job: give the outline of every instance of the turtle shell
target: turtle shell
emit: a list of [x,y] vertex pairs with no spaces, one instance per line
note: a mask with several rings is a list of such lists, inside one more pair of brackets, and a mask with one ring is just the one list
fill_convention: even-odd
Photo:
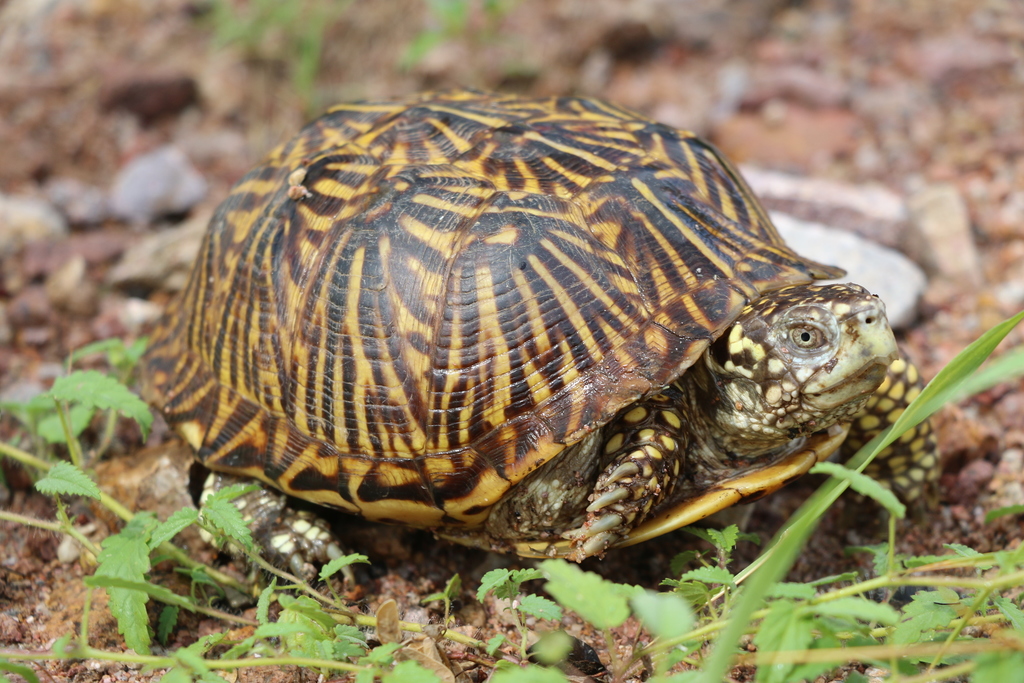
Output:
[[835,271],[795,255],[782,240],[736,171],[712,146],[693,135],[593,99],[541,99],[458,91],[397,102],[349,104],[333,108],[243,177],[213,216],[186,289],[167,309],[143,362],[144,392],[211,469],[255,477],[295,496],[377,520],[431,527],[476,525],[521,480],[634,402],[679,377],[749,302],[774,289],[836,275]]

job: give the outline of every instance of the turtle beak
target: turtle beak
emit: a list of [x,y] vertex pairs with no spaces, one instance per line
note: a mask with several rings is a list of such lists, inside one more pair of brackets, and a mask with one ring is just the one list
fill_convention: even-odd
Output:
[[804,387],[805,400],[820,409],[827,410],[873,393],[884,380],[890,364],[899,357],[895,339],[886,317],[884,305],[876,296],[850,306],[848,311],[836,312],[842,337],[834,357],[809,378]]

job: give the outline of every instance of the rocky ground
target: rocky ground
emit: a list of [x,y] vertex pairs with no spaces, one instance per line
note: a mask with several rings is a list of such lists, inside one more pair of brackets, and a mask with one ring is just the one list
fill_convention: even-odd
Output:
[[[595,95],[707,136],[740,165],[798,251],[854,269],[888,300],[905,344],[929,378],[978,334],[1024,307],[1024,4],[1010,0],[808,0],[801,2],[738,0],[516,0],[456,3],[465,13],[437,13],[442,4],[408,0],[356,0],[336,10],[308,0],[282,24],[265,27],[242,11],[261,3],[199,0],[0,0],[0,401],[26,399],[50,386],[70,351],[96,339],[143,336],[182,282],[210,213],[232,184],[269,149],[332,101],[398,96],[426,88],[469,86],[531,93]],[[943,543],[962,542],[982,551],[1016,546],[1024,535],[1016,520],[983,525],[985,510],[1024,502],[1024,390],[1017,379],[943,411],[937,422],[944,464],[939,504],[925,524],[902,529],[905,552],[939,552]],[[517,561],[451,546],[423,534],[356,524],[348,541],[374,560],[353,598],[372,609],[386,597],[396,598],[409,621],[437,618],[417,603],[458,571],[467,587],[458,617],[465,630],[485,639],[509,627],[498,610],[477,604],[472,593],[485,570]],[[0,522],[0,647],[44,648],[75,626],[81,612],[82,576],[89,572],[51,536]],[[151,476],[187,466],[187,453],[153,449],[171,436],[158,426],[145,444],[133,429],[121,430],[99,471],[102,483],[124,499],[151,507],[172,492],[133,487],[131,481],[170,487],[184,476]],[[836,573],[857,565],[841,548],[877,540],[840,503],[794,571],[796,580]],[[657,586],[688,537],[678,533],[585,565],[618,581]],[[29,476],[4,460],[0,505],[21,514],[52,518],[51,502],[31,492]],[[48,663],[45,671],[52,680],[125,680],[138,675],[120,665]],[[799,485],[761,504],[751,529],[768,537],[809,489]],[[93,605],[96,645],[122,647],[103,603]],[[112,521],[83,506],[75,512],[98,540],[110,532]],[[14,419],[0,415],[0,440],[24,444]],[[301,47],[321,37],[320,62],[302,58]],[[194,622],[177,637],[182,644],[211,625]],[[1021,332],[1013,332],[1003,348],[1021,344]]]

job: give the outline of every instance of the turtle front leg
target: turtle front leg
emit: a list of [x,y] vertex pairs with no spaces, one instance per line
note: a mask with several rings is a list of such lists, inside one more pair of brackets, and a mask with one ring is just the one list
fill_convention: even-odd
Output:
[[[930,420],[926,420],[904,434],[875,458],[866,470],[867,474],[887,485],[906,503],[927,500],[934,495],[934,485],[941,473],[937,444]],[[885,379],[852,422],[849,436],[843,446],[844,453],[849,457],[875,436],[893,423],[920,392],[924,384],[916,367],[904,359],[898,359],[891,364]]]
[[612,544],[624,537],[644,520],[652,509],[670,493],[683,465],[682,460],[688,440],[682,418],[678,412],[679,398],[675,389],[667,388],[662,392],[632,407],[606,428],[607,437],[603,446],[603,457],[607,463],[598,478],[586,509],[587,517],[581,527],[566,534],[574,541],[569,558],[576,561],[601,553]]

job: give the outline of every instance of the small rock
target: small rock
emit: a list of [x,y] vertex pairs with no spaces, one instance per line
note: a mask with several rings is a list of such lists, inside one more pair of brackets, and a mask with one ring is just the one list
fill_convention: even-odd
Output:
[[176,114],[197,101],[198,89],[195,81],[189,74],[156,70],[134,69],[109,74],[101,90],[100,98],[102,106],[108,110],[119,109],[126,110],[138,116],[144,124],[148,124],[162,117]]
[[68,224],[62,215],[51,205],[47,202],[35,198],[10,196],[0,194],[0,256],[16,253],[28,242],[62,237],[68,233]]
[[956,187],[950,184],[928,185],[914,193],[908,201],[911,219],[905,243],[908,254],[924,267],[932,278],[961,283],[961,287],[977,288],[981,283],[982,268],[972,233],[966,205]]
[[137,334],[146,326],[156,321],[163,314],[163,307],[147,300],[138,298],[127,298],[120,309],[118,319],[126,331],[133,335]]
[[74,233],[68,238],[59,242],[31,243],[26,246],[19,260],[23,277],[30,281],[41,276],[45,277],[64,265],[72,257],[78,255],[83,257],[87,265],[98,265],[110,262],[120,255],[132,244],[138,241],[140,237],[139,232],[123,229],[106,229],[82,233]]
[[88,184],[74,178],[66,177],[50,179],[46,184],[44,189],[48,198],[67,218],[72,225],[96,225],[103,222],[108,214],[107,200],[103,190],[98,187]]
[[856,151],[861,123],[857,116],[845,109],[827,108],[813,110],[794,104],[788,104],[770,121],[760,114],[740,113],[716,125],[712,132],[713,139],[727,157],[739,162],[754,162],[775,167],[804,171],[825,166],[838,156],[851,155]]
[[63,564],[70,564],[76,562],[81,555],[81,546],[71,535],[64,535],[56,550],[57,560]]
[[878,184],[857,185],[821,178],[812,178],[763,169],[744,165],[741,170],[754,192],[769,210],[776,210],[803,220],[820,223],[854,232],[876,243],[892,248],[899,248],[909,215],[905,202],[901,196]]
[[815,223],[806,222],[778,212],[772,212],[771,218],[785,241],[800,255],[827,264],[839,266],[847,271],[847,275],[838,281],[859,283],[885,302],[890,325],[895,328],[907,327],[914,319],[919,298],[924,292],[927,281],[922,269],[897,251],[878,245],[852,233]]
[[108,272],[107,282],[116,287],[139,287],[147,290],[162,289],[169,291],[178,291],[184,288],[187,278],[205,232],[210,215],[204,214],[192,218],[177,227],[159,232],[147,237],[126,251],[118,263]]
[[119,218],[136,225],[145,225],[164,215],[185,213],[199,202],[206,195],[207,183],[178,147],[168,145],[133,159],[119,171],[112,187],[109,200],[112,213]]
[[37,285],[30,285],[21,290],[9,303],[7,313],[10,324],[16,328],[20,328],[43,324],[49,322],[52,312],[51,302],[43,286]]
[[91,281],[86,279],[86,259],[78,253],[69,259],[62,266],[48,276],[44,286],[51,303],[56,307],[66,311],[84,316],[92,316],[98,308],[97,286]]
[[956,484],[950,492],[955,495],[955,502],[968,505],[974,503],[993,478],[996,470],[995,466],[986,460],[982,459],[971,462],[958,473]]
[[843,104],[849,99],[850,91],[849,85],[840,78],[803,65],[795,64],[755,69],[751,84],[744,95],[741,103],[746,106],[760,106],[773,99],[780,98],[799,102],[816,107],[835,107]]

